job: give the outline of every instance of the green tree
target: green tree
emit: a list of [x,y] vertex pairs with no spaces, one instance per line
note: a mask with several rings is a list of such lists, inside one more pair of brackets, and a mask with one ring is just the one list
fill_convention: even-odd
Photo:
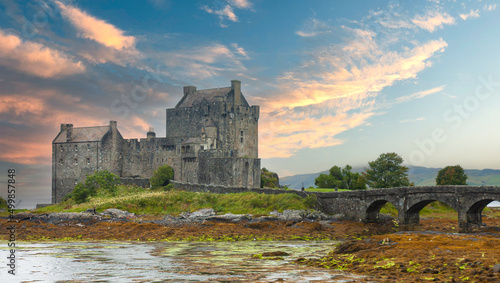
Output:
[[373,188],[387,188],[403,186],[413,186],[414,184],[409,181],[407,172],[409,167],[402,166],[403,158],[396,154],[397,153],[391,152],[393,153],[385,153],[380,155],[375,161],[369,162],[369,167],[363,175],[365,178],[368,185]]
[[277,174],[277,173],[269,171],[269,170],[264,167],[264,168],[261,169],[261,188],[280,188],[279,181],[279,177]]
[[341,187],[342,189],[355,190],[361,190],[366,189],[366,183],[365,178],[358,173],[355,173],[351,172],[352,168],[350,165],[346,165],[346,166],[342,171],[342,183]]
[[456,166],[447,166],[443,169],[439,170],[436,178],[436,184],[439,185],[467,185],[466,181],[468,177],[465,173],[464,169],[459,165],[454,165]]
[[342,169],[338,166],[334,166],[329,170],[329,174],[320,174],[315,180],[315,185],[320,188],[337,188],[351,190],[355,190],[366,189],[366,183],[363,177],[358,173],[353,173],[351,165],[347,165]]
[[151,190],[152,189],[156,189],[169,185],[170,181],[174,178],[174,171],[172,167],[166,164],[159,167],[154,171],[153,175],[150,179]]
[[341,181],[335,179],[333,176],[325,174],[321,174],[316,178],[315,179],[315,185],[319,188],[331,188],[340,187],[340,183]]
[[96,171],[91,175],[86,175],[85,181],[76,185],[72,192],[65,197],[65,199],[71,198],[77,203],[82,203],[87,201],[89,197],[96,196],[99,194],[104,195],[110,195],[115,196],[120,180],[118,176],[105,170],[101,171]]

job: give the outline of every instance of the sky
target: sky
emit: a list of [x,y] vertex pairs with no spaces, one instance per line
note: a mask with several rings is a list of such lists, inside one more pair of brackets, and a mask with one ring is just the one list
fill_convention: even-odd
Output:
[[[259,136],[259,154],[263,166],[283,176],[318,172],[336,165],[365,166],[384,152],[395,152],[404,158],[406,165],[437,167],[459,164],[468,169],[500,169],[500,35],[500,9],[498,1],[404,1],[242,0],[188,1],[153,0],[145,1],[89,1],[53,0],[24,1],[0,0],[0,150],[1,184],[7,184],[7,169],[15,168],[19,199],[24,200],[24,206],[50,202],[51,178],[51,144],[62,123],[70,123],[77,127],[105,125],[115,119],[124,138],[144,138],[150,126],[154,128],[158,137],[165,136],[165,109],[174,107],[182,96],[182,86],[193,85],[200,89],[230,86],[230,79],[242,80],[242,91],[251,105],[260,105]],[[6,197],[6,189],[1,189],[0,196]]]

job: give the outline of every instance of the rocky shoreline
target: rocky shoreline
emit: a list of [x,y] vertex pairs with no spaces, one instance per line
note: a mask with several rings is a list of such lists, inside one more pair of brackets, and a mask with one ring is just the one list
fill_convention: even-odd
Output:
[[85,222],[133,221],[139,223],[152,223],[167,226],[178,226],[188,224],[201,224],[208,222],[241,223],[241,222],[252,223],[291,221],[299,222],[304,221],[320,221],[324,223],[335,221],[343,220],[344,215],[340,214],[334,215],[327,215],[323,212],[303,210],[285,210],[281,213],[277,211],[272,211],[269,216],[261,216],[255,217],[250,214],[235,214],[231,213],[221,214],[217,214],[214,209],[210,208],[203,209],[192,212],[185,212],[177,216],[166,215],[162,219],[150,220],[145,220],[140,216],[134,214],[120,209],[110,208],[98,213],[94,210],[90,209],[83,212],[66,212],[42,214],[35,214],[30,212],[26,212],[15,214],[13,219],[17,221],[23,220],[32,221],[40,221],[52,224],[57,224],[70,221]]

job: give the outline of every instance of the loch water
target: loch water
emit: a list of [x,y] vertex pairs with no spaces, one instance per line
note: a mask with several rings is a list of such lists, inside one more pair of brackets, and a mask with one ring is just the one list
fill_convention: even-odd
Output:
[[[0,241],[0,282],[284,282],[331,282],[351,282],[360,276],[340,271],[309,267],[292,263],[299,257],[311,258],[326,255],[337,242],[333,241],[247,241],[225,242],[113,242],[109,241],[89,242],[16,242],[16,256],[15,275],[9,274],[8,260],[9,250],[6,241]],[[269,260],[252,257],[251,255],[275,251],[283,251],[291,254],[280,260]]]

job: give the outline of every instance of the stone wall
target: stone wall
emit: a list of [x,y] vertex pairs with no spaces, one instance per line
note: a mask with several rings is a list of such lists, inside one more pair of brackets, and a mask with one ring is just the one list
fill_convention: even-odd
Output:
[[150,186],[149,179],[145,178],[120,178],[120,182],[124,185],[131,185],[140,187],[145,188],[150,188]]
[[281,194],[290,193],[298,195],[304,198],[310,195],[315,193],[292,190],[273,189],[253,188],[250,189],[242,187],[236,187],[217,185],[209,185],[189,183],[175,181],[171,181],[175,189],[180,189],[188,191],[197,192],[207,192],[220,194],[237,193],[252,192],[264,194]]

